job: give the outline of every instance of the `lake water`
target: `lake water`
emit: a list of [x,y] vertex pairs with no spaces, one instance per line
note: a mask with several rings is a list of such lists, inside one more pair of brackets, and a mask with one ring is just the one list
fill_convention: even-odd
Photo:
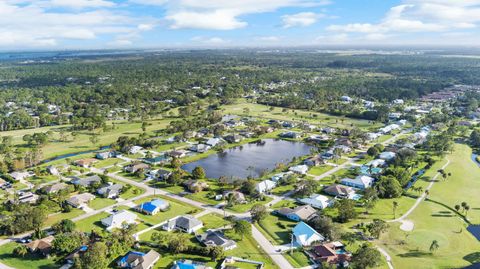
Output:
[[287,163],[291,161],[293,157],[298,157],[310,154],[311,146],[300,142],[294,142],[282,140],[270,139],[264,139],[262,144],[253,143],[227,150],[223,153],[213,154],[203,159],[182,166],[182,169],[191,172],[195,167],[199,166],[203,167],[208,178],[218,178],[222,176],[244,179],[250,176],[257,177],[266,169],[271,170],[275,168],[276,164],[281,163]]

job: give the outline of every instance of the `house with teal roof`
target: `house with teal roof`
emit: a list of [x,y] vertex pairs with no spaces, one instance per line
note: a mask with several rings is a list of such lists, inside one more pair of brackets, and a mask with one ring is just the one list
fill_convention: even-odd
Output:
[[324,241],[325,237],[319,233],[309,225],[302,221],[303,222],[299,222],[293,229],[292,232],[295,240],[295,244],[298,246],[309,246],[313,244],[311,243],[317,242]]

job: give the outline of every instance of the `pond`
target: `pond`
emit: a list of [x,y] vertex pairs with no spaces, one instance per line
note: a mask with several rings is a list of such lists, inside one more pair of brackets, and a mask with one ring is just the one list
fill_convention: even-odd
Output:
[[311,146],[300,142],[294,142],[282,140],[270,139],[265,139],[260,143],[251,143],[227,150],[223,153],[213,154],[205,158],[182,166],[182,169],[191,172],[195,167],[200,166],[204,168],[208,178],[217,178],[224,176],[231,178],[245,179],[249,176],[255,177],[259,177],[263,171],[274,169],[277,163],[287,163],[291,161],[293,157],[298,157],[310,154]]

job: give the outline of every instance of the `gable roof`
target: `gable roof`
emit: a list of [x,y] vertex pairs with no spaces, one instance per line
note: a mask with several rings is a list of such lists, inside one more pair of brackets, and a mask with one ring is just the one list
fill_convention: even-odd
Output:
[[324,189],[325,193],[332,195],[339,196],[347,196],[350,194],[355,192],[353,188],[346,186],[338,184],[334,184],[329,186]]
[[137,217],[137,215],[133,213],[126,210],[123,210],[111,215],[106,218],[102,219],[102,222],[105,226],[110,227],[120,227],[124,222],[131,223],[135,221]]
[[324,240],[325,238],[319,233],[317,231],[307,224],[305,222],[301,221],[294,227],[292,231],[295,237],[300,239],[301,237],[302,241],[307,241],[311,238],[315,236],[317,236],[320,240]]

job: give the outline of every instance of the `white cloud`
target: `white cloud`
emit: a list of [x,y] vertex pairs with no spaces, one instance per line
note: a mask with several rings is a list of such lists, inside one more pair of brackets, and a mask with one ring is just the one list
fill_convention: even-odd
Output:
[[[100,0],[60,0],[38,1],[10,0],[0,1],[0,43],[0,47],[14,47],[18,48],[33,47],[41,47],[56,46],[68,40],[90,40],[98,38],[101,35],[133,35],[138,32],[145,31],[152,29],[153,25],[145,23],[139,23],[139,19],[131,18],[123,14],[118,14],[113,10],[106,10],[101,7],[109,7],[113,5],[110,1]],[[59,11],[52,7],[63,7],[68,9]]]
[[195,45],[201,44],[204,45],[210,45],[214,46],[223,45],[229,43],[230,41],[224,39],[219,37],[211,37],[197,36],[190,39],[197,44],[192,44]]
[[281,40],[281,37],[277,36],[263,36],[256,38],[258,41],[265,42],[277,42]]
[[438,33],[463,29],[470,29],[478,27],[477,23],[480,23],[480,0],[404,0],[401,4],[393,7],[387,12],[382,20],[378,23],[356,23],[341,25],[330,25],[326,30],[338,33],[354,33],[365,34],[366,38],[374,39],[383,38],[391,34],[426,33]]
[[311,25],[317,22],[318,19],[324,16],[323,14],[318,14],[311,12],[303,12],[295,14],[287,15],[282,16],[283,26],[284,28],[297,27],[303,27]]
[[170,24],[171,28],[177,29],[181,28],[200,29],[227,30],[237,29],[247,26],[247,22],[242,20],[241,16],[260,13],[272,12],[281,8],[292,7],[311,7],[325,5],[331,2],[327,0],[227,0],[229,1],[221,0],[131,0],[132,2],[150,5],[164,6],[168,12],[165,18]]

